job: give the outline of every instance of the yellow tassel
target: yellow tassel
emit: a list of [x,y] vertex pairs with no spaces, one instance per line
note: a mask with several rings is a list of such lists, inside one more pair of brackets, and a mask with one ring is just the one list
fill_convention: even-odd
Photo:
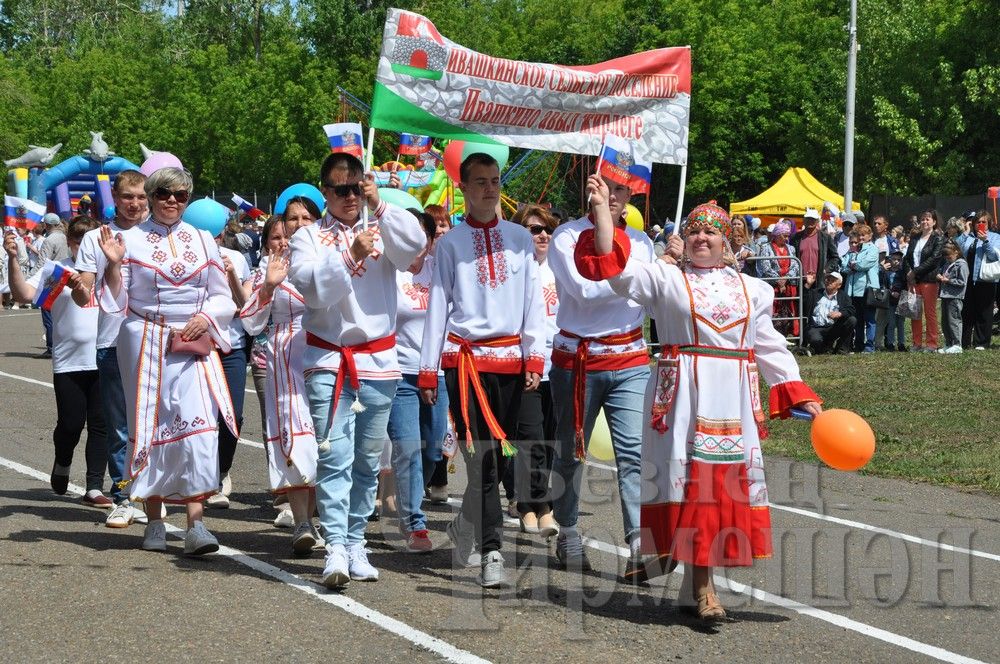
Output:
[[123,480],[116,483],[118,489],[122,490],[126,489],[131,482],[131,480]]
[[513,457],[517,452],[516,448],[507,440],[503,439],[501,442],[501,448],[503,456],[508,457]]

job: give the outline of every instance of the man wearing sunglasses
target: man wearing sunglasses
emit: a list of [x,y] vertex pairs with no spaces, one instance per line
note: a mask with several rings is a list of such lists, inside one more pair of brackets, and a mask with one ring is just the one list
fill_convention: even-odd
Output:
[[442,236],[435,245],[435,263],[423,338],[418,379],[422,400],[431,406],[437,399],[438,369],[443,367],[450,405],[468,470],[468,482],[460,513],[446,529],[455,546],[453,560],[460,566],[480,565],[479,583],[484,587],[498,587],[507,584],[501,550],[503,521],[498,484],[513,448],[507,437],[515,435],[522,392],[537,390],[544,367],[546,340],[544,307],[532,237],[523,227],[499,218],[496,211],[500,198],[500,173],[497,161],[489,155],[475,152],[464,160],[459,171],[467,212],[464,223]]
[[[109,314],[101,308],[98,315],[97,360],[101,401],[108,432],[108,469],[111,480],[111,498],[116,504],[105,521],[108,528],[124,528],[133,523],[147,523],[146,515],[131,503],[126,492],[119,483],[124,480],[128,437],[128,429],[126,417],[126,404],[117,357],[117,340],[124,317]],[[120,173],[112,186],[112,197],[115,204],[115,219],[108,224],[112,232],[127,238],[130,231],[148,216],[148,202],[144,187],[146,177],[138,171],[127,170]],[[100,246],[101,228],[85,233],[81,243],[76,262],[83,288],[73,291],[74,301],[81,307],[87,306],[97,275],[103,276],[107,261]]]
[[[368,561],[364,531],[374,507],[379,466],[391,404],[401,375],[395,347],[396,310],[396,272],[407,270],[427,242],[421,223],[409,212],[380,200],[373,176],[364,174],[360,160],[345,153],[332,153],[324,161],[319,175],[328,211],[320,223],[300,228],[292,237],[289,278],[304,298],[306,308],[302,321],[307,343],[304,359],[307,393],[319,448],[315,495],[328,551],[322,582],[329,588],[341,588],[351,580],[378,581],[378,570]],[[367,205],[367,222],[362,218]]]
[[[558,227],[550,240],[549,262],[555,277],[560,306],[555,319],[561,331],[554,337],[550,381],[557,424],[557,448],[553,471],[562,478],[563,491],[554,496],[554,513],[561,530],[556,543],[556,558],[566,569],[585,570],[590,568],[577,527],[583,459],[596,418],[603,406],[611,435],[616,461],[625,537],[632,551],[625,577],[631,577],[641,565],[639,553],[641,453],[644,396],[649,373],[647,349],[642,330],[645,314],[643,307],[613,291],[607,283],[588,280],[579,273],[573,255],[581,234],[594,228],[592,216],[586,216]],[[606,179],[611,214],[631,240],[631,259],[651,262],[654,258],[653,244],[647,235],[625,224],[625,207],[632,193],[629,187]]]

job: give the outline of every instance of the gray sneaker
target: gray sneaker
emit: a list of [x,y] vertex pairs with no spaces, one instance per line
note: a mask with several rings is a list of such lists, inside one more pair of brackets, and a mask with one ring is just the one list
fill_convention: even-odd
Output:
[[485,588],[495,588],[507,585],[507,581],[504,566],[504,561],[499,551],[492,551],[482,557],[480,574],[478,580],[481,586]]
[[294,555],[302,557],[308,556],[316,543],[315,532],[310,521],[304,521],[297,525],[292,536],[292,547]]
[[158,551],[162,552],[167,550],[166,537],[166,525],[160,520],[149,522],[144,531],[144,536],[142,548],[147,551]]
[[556,555],[557,559],[563,568],[570,571],[587,571],[591,570],[591,566],[584,550],[583,546],[582,537],[578,534],[569,534],[562,533],[557,537],[556,546]]
[[456,567],[474,568],[481,565],[482,557],[475,549],[474,533],[472,525],[459,515],[446,526],[446,532],[454,547],[453,552],[453,562]]
[[185,539],[184,551],[186,555],[195,556],[199,556],[215,552],[219,550],[219,545],[217,539],[207,530],[202,521],[196,521],[192,527],[188,529]]

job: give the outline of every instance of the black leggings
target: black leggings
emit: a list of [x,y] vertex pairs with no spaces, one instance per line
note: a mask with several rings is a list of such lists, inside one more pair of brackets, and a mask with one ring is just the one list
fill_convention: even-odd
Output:
[[[458,445],[467,464],[468,480],[460,515],[473,525],[480,552],[484,555],[501,548],[503,519],[499,491],[500,479],[503,475],[507,460],[502,454],[499,442],[493,438],[481,413],[473,390],[470,384],[468,403],[470,426],[474,443],[474,453],[467,450],[466,433],[458,389],[458,373],[456,369],[445,369],[445,380],[449,396],[451,410],[458,436]],[[524,374],[513,375],[481,373],[480,377],[490,408],[509,439],[513,440],[517,424],[524,381]]]
[[555,422],[549,381],[543,381],[535,392],[523,392],[516,435],[518,452],[508,469],[504,484],[507,488],[507,477],[511,478],[515,488],[518,510],[521,515],[531,512],[541,515],[551,510],[550,479],[554,455]]
[[57,422],[53,434],[56,464],[66,467],[71,465],[75,448],[86,424],[88,435],[85,451],[86,465],[86,490],[103,490],[103,482],[108,463],[107,450],[107,435],[99,389],[98,370],[91,370],[53,374],[53,384],[56,398]]

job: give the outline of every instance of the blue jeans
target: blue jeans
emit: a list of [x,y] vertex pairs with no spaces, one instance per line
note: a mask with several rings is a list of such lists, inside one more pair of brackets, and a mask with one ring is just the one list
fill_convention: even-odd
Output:
[[51,312],[42,308],[41,313],[42,320],[45,336],[46,350],[51,354],[53,346],[52,333],[53,322]]
[[858,352],[865,351],[873,351],[875,346],[876,322],[876,315],[874,307],[870,307],[865,304],[865,296],[860,297],[852,297],[852,301],[856,311],[856,324],[854,342],[854,350]]
[[[368,518],[373,513],[381,455],[385,444],[387,423],[398,380],[360,380],[360,400],[365,409],[361,414],[350,410],[357,394],[346,379],[334,414],[332,411],[336,374],[329,371],[316,371],[306,376],[306,391],[317,440],[320,445],[317,468],[316,499],[321,523],[327,544],[352,544],[364,542]],[[329,443],[329,449],[324,451],[325,443]]]
[[117,504],[128,501],[128,493],[117,484],[124,480],[128,440],[128,430],[126,412],[126,405],[118,362],[116,347],[97,349],[96,358],[98,367],[100,396],[107,432],[108,473],[111,479],[111,498]]
[[449,400],[443,376],[439,376],[437,401],[434,406],[428,406],[420,401],[416,375],[404,375],[397,388],[388,421],[388,434],[392,444],[392,467],[395,472],[402,528],[409,532],[426,529],[426,517],[421,508],[424,488],[429,482],[437,463],[442,457],[443,440],[447,431]]
[[[618,472],[618,480],[625,537],[629,543],[639,533],[640,517],[641,446],[644,417],[644,394],[650,374],[648,365],[619,370],[593,371],[587,373],[584,424],[584,431],[588,446],[599,409],[603,407],[611,434]],[[557,449],[553,468],[555,476],[561,479],[561,487],[555,487],[554,514],[557,521],[562,527],[577,527],[580,489],[582,478],[581,462],[575,459],[573,379],[573,371],[553,366],[550,372],[550,383],[557,424]]]
[[[243,348],[237,348],[226,354],[219,352],[223,371],[226,378],[238,428],[242,429],[247,370],[247,350]],[[230,472],[232,466],[239,439],[231,432],[220,414],[218,422],[219,434],[219,468],[220,478]]]

